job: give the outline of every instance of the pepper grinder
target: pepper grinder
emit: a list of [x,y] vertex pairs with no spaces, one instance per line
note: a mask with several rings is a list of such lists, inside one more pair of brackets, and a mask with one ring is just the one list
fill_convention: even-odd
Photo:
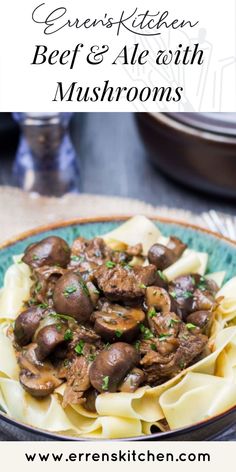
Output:
[[13,168],[13,177],[15,185],[27,191],[36,192],[43,195],[56,196],[60,196],[68,192],[78,192],[79,180],[79,174],[78,163],[76,153],[70,138],[68,128],[72,113],[14,113],[14,117],[19,124],[21,129],[21,136]]

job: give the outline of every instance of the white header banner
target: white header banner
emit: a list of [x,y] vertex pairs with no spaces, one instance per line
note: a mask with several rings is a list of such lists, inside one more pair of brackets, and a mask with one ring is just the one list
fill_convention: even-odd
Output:
[[18,0],[1,1],[0,12],[1,23],[0,34],[0,111],[144,111],[225,111],[236,111],[236,1],[232,0],[225,2],[177,0],[119,0],[119,2],[86,0],[28,0],[23,2]]

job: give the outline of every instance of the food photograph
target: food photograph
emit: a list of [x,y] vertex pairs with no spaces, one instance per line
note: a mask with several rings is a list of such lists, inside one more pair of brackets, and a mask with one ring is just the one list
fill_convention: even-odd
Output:
[[0,210],[1,222],[0,247],[0,440],[29,441],[89,441],[93,440],[174,441],[236,441],[236,435],[236,193],[236,113],[0,113]]

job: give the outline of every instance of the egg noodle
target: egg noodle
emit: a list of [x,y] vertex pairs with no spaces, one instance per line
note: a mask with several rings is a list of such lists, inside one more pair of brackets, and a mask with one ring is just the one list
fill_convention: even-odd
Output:
[[[0,295],[0,405],[9,417],[32,426],[60,434],[90,438],[122,438],[150,434],[153,424],[163,431],[167,422],[170,429],[175,429],[196,423],[223,412],[236,404],[236,325],[236,276],[228,281],[219,291],[216,296],[220,301],[213,324],[209,344],[211,352],[208,356],[189,367],[170,380],[154,388],[146,386],[139,388],[133,393],[109,393],[99,394],[96,400],[96,413],[88,412],[81,404],[62,407],[62,400],[65,384],[56,389],[53,394],[43,399],[35,399],[23,389],[19,381],[19,370],[14,349],[7,333],[22,309],[24,301],[30,298],[31,279],[29,267],[22,262],[19,265],[20,256],[14,258],[14,263],[6,272]],[[168,244],[168,238],[164,237],[153,223],[144,217],[138,215],[103,237],[108,245],[120,241],[130,244],[143,243],[144,255],[154,243]],[[203,275],[206,271],[208,255],[187,249],[178,261],[164,271],[168,279],[172,280],[177,276],[195,272]],[[209,274],[221,286],[225,273]]]

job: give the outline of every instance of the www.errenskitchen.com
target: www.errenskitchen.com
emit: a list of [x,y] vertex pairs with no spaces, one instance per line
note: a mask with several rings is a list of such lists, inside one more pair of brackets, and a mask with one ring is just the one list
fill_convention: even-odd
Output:
[[192,462],[211,462],[211,457],[209,453],[184,453],[174,454],[170,452],[163,453],[159,452],[155,454],[149,450],[141,452],[134,450],[125,451],[119,450],[116,452],[104,452],[100,453],[94,452],[86,452],[65,454],[63,453],[25,453],[25,458],[27,462],[32,462],[36,463],[41,462],[78,462],[82,463],[105,462]]

